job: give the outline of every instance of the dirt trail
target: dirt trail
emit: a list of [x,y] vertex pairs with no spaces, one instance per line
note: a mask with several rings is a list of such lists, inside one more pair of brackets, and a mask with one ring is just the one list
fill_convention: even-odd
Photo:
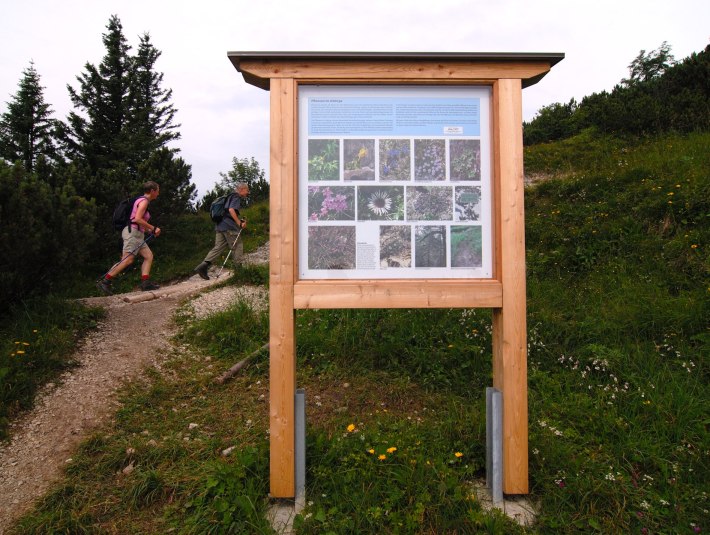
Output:
[[145,367],[156,362],[170,347],[169,338],[173,333],[172,315],[181,300],[227,278],[230,274],[225,271],[219,279],[203,280],[195,276],[186,281],[151,292],[153,299],[132,304],[125,302],[124,298],[146,298],[147,292],[85,299],[86,304],[105,306],[107,314],[97,329],[83,340],[75,355],[78,367],[64,374],[56,384],[49,384],[43,389],[34,408],[11,425],[11,441],[0,446],[0,534],[4,533],[14,521],[32,506],[61,475],[80,441],[90,434],[117,407],[116,392],[120,385],[137,377]]

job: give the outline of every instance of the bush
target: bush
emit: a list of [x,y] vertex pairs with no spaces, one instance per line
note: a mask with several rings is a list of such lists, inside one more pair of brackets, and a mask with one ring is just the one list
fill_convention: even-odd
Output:
[[[0,166],[0,300],[5,306],[19,301],[30,294],[44,291],[79,267],[87,257],[91,243],[96,216],[94,203],[76,195],[71,184],[54,188],[25,171],[23,166],[19,164],[12,167]],[[0,309],[0,317],[8,311]]]

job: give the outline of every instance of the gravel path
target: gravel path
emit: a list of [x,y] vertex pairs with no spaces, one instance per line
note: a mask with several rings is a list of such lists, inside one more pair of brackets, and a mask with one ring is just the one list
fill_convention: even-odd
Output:
[[[177,307],[185,298],[203,291],[227,278],[230,274],[225,272],[219,279],[203,280],[195,276],[186,281],[146,294],[137,293],[84,299],[85,303],[105,307],[107,314],[97,329],[83,340],[74,357],[79,366],[61,376],[59,380],[44,387],[34,407],[11,425],[11,442],[0,445],[0,535],[58,480],[79,443],[117,409],[116,392],[119,386],[138,377],[146,366],[156,365],[171,347],[169,339],[175,332],[172,317]],[[202,294],[190,303],[195,317],[200,318],[222,309],[238,299],[247,299],[256,308],[267,307],[267,296],[264,288],[231,286]],[[246,256],[245,263],[268,263],[268,244],[253,254]],[[151,300],[131,303],[126,300],[147,298]]]

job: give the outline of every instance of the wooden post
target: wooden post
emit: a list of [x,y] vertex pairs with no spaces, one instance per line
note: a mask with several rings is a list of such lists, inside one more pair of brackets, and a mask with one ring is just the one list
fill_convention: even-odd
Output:
[[503,303],[501,309],[493,309],[493,385],[503,394],[503,492],[507,494],[528,494],[527,344],[526,319],[525,241],[522,126],[522,87],[520,79],[500,79],[493,84],[493,98],[494,170],[496,174],[499,198],[496,231],[498,275],[503,287]]
[[296,380],[295,345],[294,285],[297,266],[295,253],[296,233],[296,137],[295,122],[296,82],[291,79],[276,79],[271,82],[270,197],[270,493],[273,498],[290,498],[295,496],[295,459],[294,400]]

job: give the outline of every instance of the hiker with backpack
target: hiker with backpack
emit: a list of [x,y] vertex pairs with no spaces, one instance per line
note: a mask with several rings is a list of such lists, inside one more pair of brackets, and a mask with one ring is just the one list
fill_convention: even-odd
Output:
[[[127,221],[121,221],[126,224],[122,229],[123,249],[123,258],[109,270],[97,284],[98,289],[111,296],[112,290],[112,280],[126,268],[133,263],[138,254],[143,257],[141,269],[141,291],[157,290],[160,286],[152,282],[149,277],[153,259],[153,254],[146,242],[160,235],[162,229],[149,223],[151,216],[148,210],[148,205],[159,196],[160,190],[159,184],[153,181],[148,181],[143,186],[144,194],[132,200],[130,214]],[[114,220],[121,216],[114,215]]]
[[202,278],[209,281],[208,271],[211,265],[228,246],[236,268],[240,266],[243,250],[243,243],[240,238],[241,230],[247,227],[246,220],[242,219],[239,211],[241,207],[242,199],[249,195],[249,186],[245,183],[237,183],[234,193],[215,201],[211,208],[211,217],[216,223],[215,229],[216,233],[214,246],[208,253],[202,262],[193,270]]

